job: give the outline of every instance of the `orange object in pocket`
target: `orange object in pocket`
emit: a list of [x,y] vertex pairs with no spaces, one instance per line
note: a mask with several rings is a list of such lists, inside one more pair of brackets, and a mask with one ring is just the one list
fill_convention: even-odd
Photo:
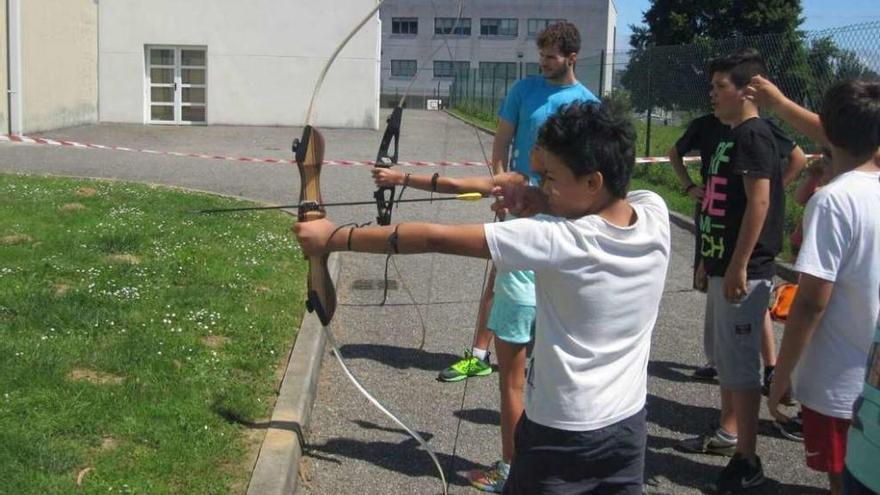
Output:
[[789,314],[791,306],[795,298],[798,288],[797,284],[789,283],[783,283],[774,288],[772,302],[770,309],[771,318],[776,321],[785,322]]

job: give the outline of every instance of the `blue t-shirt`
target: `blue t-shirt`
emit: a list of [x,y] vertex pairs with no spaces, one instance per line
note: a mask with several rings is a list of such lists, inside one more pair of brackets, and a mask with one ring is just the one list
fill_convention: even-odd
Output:
[[561,107],[576,101],[600,101],[588,89],[579,82],[569,85],[555,85],[548,83],[544,77],[539,75],[517,81],[511,88],[499,112],[499,117],[515,127],[512,170],[525,174],[532,175],[529,164],[529,154],[537,138],[538,131],[545,121]]
[[[588,89],[579,82],[569,85],[552,85],[542,76],[533,76],[516,82],[511,88],[499,112],[499,117],[515,127],[512,170],[528,176],[535,182],[540,179],[530,169],[529,154],[537,138],[538,131],[548,118],[564,105],[577,101],[599,101]],[[514,304],[535,306],[534,272],[528,271],[498,272],[494,288],[495,297],[506,300]]]

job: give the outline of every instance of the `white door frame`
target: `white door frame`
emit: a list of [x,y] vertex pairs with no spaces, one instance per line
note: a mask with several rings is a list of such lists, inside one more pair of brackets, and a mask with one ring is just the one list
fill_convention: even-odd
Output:
[[[207,125],[207,48],[202,46],[146,45],[145,50],[145,122],[150,124],[169,125]],[[186,66],[182,64],[182,51],[200,51],[204,53],[204,65],[192,66]],[[152,50],[171,50],[173,54],[172,64],[152,64],[151,54]],[[168,102],[162,101],[153,102],[152,88],[173,88],[173,101]],[[162,120],[154,119],[152,113],[152,106],[165,106],[173,108],[173,120]],[[172,70],[173,76],[171,83],[152,83],[152,70],[154,69]],[[184,108],[203,108],[204,119],[200,120],[184,119]],[[192,74],[202,71],[201,83],[184,82],[184,70]],[[184,90],[188,90],[190,99],[201,90],[202,100],[197,102],[185,101]]]

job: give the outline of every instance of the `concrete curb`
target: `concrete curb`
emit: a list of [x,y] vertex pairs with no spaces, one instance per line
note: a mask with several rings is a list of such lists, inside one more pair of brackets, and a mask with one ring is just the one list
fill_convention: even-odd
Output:
[[[247,491],[247,495],[293,495],[296,491],[299,475],[298,469],[305,445],[312,409],[316,395],[326,340],[321,324],[315,314],[305,312],[281,385],[271,420],[259,452]],[[335,253],[329,257],[328,269],[335,286],[339,273],[339,255]]]
[[[777,258],[775,263],[777,276],[791,283],[797,283],[799,273],[794,268],[791,264],[783,261]],[[695,224],[692,218],[674,211],[669,211],[670,221],[676,225],[693,233],[696,232]]]

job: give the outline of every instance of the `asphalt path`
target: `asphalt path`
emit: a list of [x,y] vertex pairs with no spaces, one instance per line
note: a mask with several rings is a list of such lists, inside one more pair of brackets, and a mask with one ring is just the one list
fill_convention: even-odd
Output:
[[[436,382],[436,374],[470,346],[486,262],[440,255],[397,256],[391,270],[392,287],[386,305],[380,306],[385,256],[342,253],[338,285],[339,305],[332,327],[347,362],[369,390],[413,428],[422,433],[436,451],[449,481],[449,493],[476,493],[462,476],[467,470],[493,463],[500,454],[497,375],[450,384]],[[660,313],[653,337],[649,376],[646,493],[656,494],[708,493],[726,458],[680,453],[673,448],[678,440],[704,432],[717,417],[718,386],[692,380],[689,375],[701,362],[701,336],[704,296],[690,289],[692,238],[688,231],[673,226],[673,252]],[[441,493],[437,470],[419,445],[360,396],[328,353],[325,357],[307,441],[307,454],[300,466],[299,495],[336,494]],[[295,166],[248,163],[40,145],[0,144],[0,172],[109,178],[175,186],[279,204],[296,203],[300,184]],[[44,137],[110,145],[235,156],[290,158],[290,141],[302,131],[296,128],[224,127],[175,127],[105,124],[50,131]],[[439,112],[409,111],[404,114],[400,160],[480,160],[491,148],[491,138]],[[803,446],[777,436],[763,407],[758,448],[769,481],[751,494],[823,493],[824,477],[805,468]],[[394,212],[394,221],[477,223],[491,221],[487,203],[442,202],[403,205]],[[373,188],[367,167],[327,166],[321,175],[325,201],[371,200]],[[325,131],[328,159],[374,159],[381,131],[329,129]],[[339,207],[329,214],[338,223],[374,221],[374,207]],[[457,175],[486,175],[487,170],[475,167],[451,168],[407,168],[406,172]],[[405,198],[428,197],[427,193],[407,190]]]

